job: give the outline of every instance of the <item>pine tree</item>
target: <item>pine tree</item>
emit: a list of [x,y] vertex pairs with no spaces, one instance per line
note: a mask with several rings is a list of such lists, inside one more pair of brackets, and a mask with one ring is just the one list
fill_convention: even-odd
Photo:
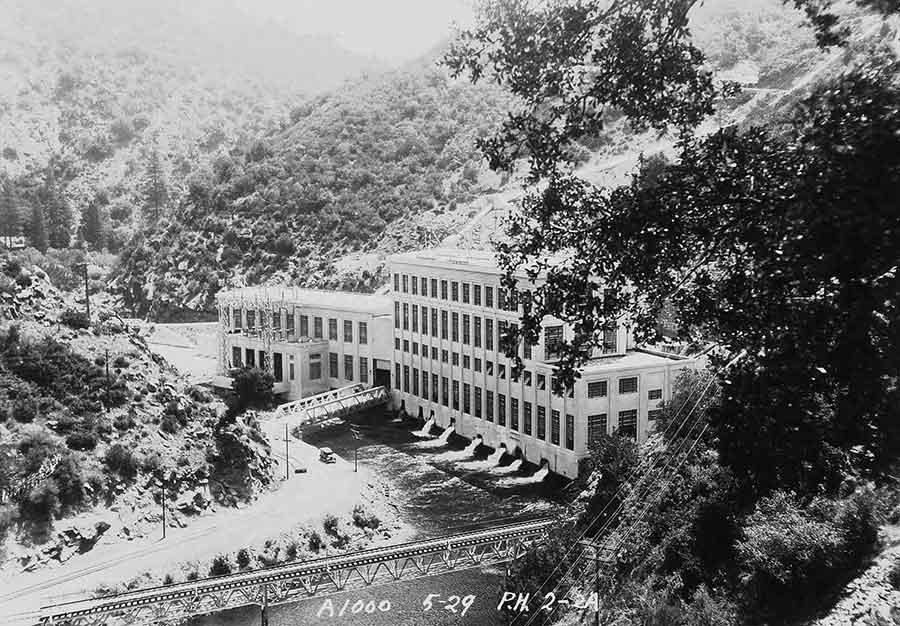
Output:
[[45,229],[47,240],[51,247],[59,249],[69,247],[71,240],[72,211],[58,187],[54,170],[54,163],[51,158],[44,188],[41,197],[44,207]]
[[15,188],[15,183],[11,180],[7,180],[3,186],[0,196],[0,234],[5,240],[8,247],[11,243],[10,239],[21,235],[21,222],[22,218],[18,195]]
[[144,185],[147,205],[151,211],[153,224],[157,223],[165,206],[168,196],[164,169],[160,155],[156,148],[150,153]]
[[81,235],[82,239],[94,249],[98,249],[102,248],[104,241],[104,235],[100,207],[100,201],[95,198],[85,209],[82,215]]
[[35,202],[32,207],[31,218],[29,226],[29,237],[31,245],[43,253],[48,249],[48,244],[47,227],[42,204],[39,202]]

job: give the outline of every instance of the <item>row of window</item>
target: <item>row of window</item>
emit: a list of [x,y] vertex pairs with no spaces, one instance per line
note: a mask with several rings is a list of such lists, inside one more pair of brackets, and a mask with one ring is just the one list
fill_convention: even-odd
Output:
[[[525,401],[521,403],[521,415],[519,399],[468,384],[406,366],[402,367],[395,363],[395,389],[448,407],[479,419],[496,423],[500,426],[508,426],[512,430],[547,441],[547,407],[540,405],[535,408],[531,402]],[[550,443],[560,446],[561,436],[560,411],[550,410]],[[573,414],[565,414],[564,444],[567,449],[574,450],[575,419]]]
[[[271,364],[269,361],[267,352],[263,350],[258,351],[251,348],[242,348],[235,346],[232,349],[231,367],[239,368],[245,365],[249,367],[259,367],[263,369],[271,369],[273,376],[275,382],[284,382],[284,371],[283,354],[278,352],[273,352]],[[295,369],[294,358],[291,354],[289,358],[289,365],[288,380],[295,380]]]
[[489,308],[494,308],[496,292],[496,305],[499,310],[508,311],[518,311],[519,295],[515,290],[508,291],[502,287],[484,286],[474,283],[422,277],[393,273],[394,293],[404,293],[445,300]]
[[[251,348],[243,349],[234,345],[232,349],[232,367],[240,368],[245,365],[249,367],[259,367],[265,369],[270,369],[267,354],[264,350],[257,351]],[[283,382],[284,378],[283,365],[283,354],[273,351],[271,369],[275,382]],[[322,354],[310,354],[309,375],[310,380],[320,380],[322,376]],[[354,359],[353,355],[344,355],[343,364],[343,378],[348,381],[355,381]],[[369,383],[369,366],[367,357],[360,357],[358,363],[358,381],[364,383]],[[335,353],[329,353],[329,377],[334,378],[339,378],[339,355]],[[290,354],[288,380],[295,381],[295,372],[294,357]],[[258,361],[256,356],[258,351]]]
[[[311,334],[309,329],[310,316],[304,314],[299,316],[300,327],[299,332],[300,337],[309,337],[320,339],[324,338],[323,333],[324,318],[317,316],[312,316],[313,328]],[[284,330],[288,337],[292,337],[295,329],[295,319],[293,313],[286,313],[285,329],[281,329],[281,311],[271,313],[271,329],[277,333]],[[342,320],[342,334],[344,342],[352,343],[354,339],[353,320]],[[367,322],[361,321],[357,323],[357,336],[359,344],[368,344]],[[338,318],[328,318],[328,340],[338,341]],[[257,318],[255,309],[246,310],[247,324],[246,330],[253,332],[257,330]],[[241,309],[233,309],[233,327],[236,331],[242,329]]]

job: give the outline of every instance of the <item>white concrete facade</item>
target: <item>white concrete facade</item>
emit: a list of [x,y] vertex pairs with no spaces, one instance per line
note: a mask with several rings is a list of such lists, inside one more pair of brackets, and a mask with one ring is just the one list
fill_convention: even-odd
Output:
[[579,460],[588,455],[589,437],[620,430],[644,441],[653,427],[654,410],[671,396],[673,382],[681,368],[696,366],[692,359],[635,349],[625,328],[619,327],[585,367],[571,393],[561,398],[551,392],[554,367],[545,338],[555,332],[569,339],[572,331],[555,318],[544,318],[541,342],[528,351],[518,346],[525,367],[522,376],[513,381],[511,363],[498,344],[502,324],[518,324],[519,312],[500,287],[500,273],[491,254],[475,251],[440,249],[394,255],[390,260],[393,307],[393,361],[392,384],[396,403],[411,413],[434,418],[440,427],[455,423],[455,431],[468,438],[481,435],[488,446],[502,446],[534,463],[547,462],[551,470],[570,477],[577,476]]

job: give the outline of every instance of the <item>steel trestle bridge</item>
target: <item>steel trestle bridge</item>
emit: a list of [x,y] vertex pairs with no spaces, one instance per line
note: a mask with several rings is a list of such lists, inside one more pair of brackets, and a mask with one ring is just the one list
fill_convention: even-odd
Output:
[[401,544],[229,575],[45,607],[41,611],[39,624],[50,626],[147,626],[181,621],[186,618],[244,606],[261,606],[263,626],[267,623],[266,607],[331,593],[510,561],[522,557],[530,547],[543,541],[554,519],[542,518],[447,536],[435,539]]

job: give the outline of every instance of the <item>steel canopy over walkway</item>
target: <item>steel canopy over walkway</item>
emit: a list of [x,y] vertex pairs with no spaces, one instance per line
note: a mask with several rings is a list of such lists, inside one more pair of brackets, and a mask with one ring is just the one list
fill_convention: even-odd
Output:
[[42,608],[40,625],[103,626],[147,625],[178,621],[194,616],[250,605],[262,606],[264,624],[267,606],[295,601],[319,595],[427,576],[455,570],[462,570],[510,561],[520,557],[532,546],[543,541],[554,520],[543,518],[448,536],[440,538],[360,551],[352,554],[322,558],[247,572],[125,593],[114,596],[66,603]]
[[368,388],[361,384],[355,384],[279,405],[274,412],[275,417],[300,417],[298,424],[311,424],[337,417],[343,417],[371,407],[386,404],[391,399],[388,392],[383,386]]

